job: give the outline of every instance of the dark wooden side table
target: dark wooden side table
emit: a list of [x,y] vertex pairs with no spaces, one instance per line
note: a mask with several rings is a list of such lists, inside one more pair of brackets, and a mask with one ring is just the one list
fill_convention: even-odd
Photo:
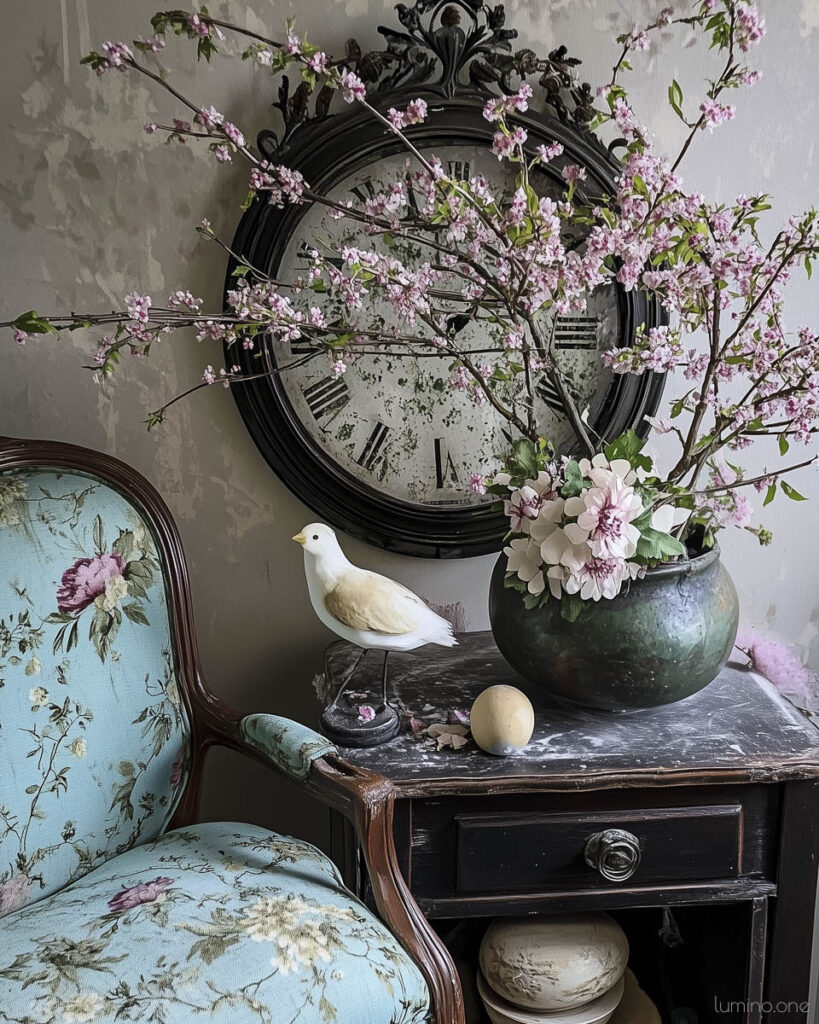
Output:
[[[819,731],[770,684],[741,669],[728,667],[708,688],[688,700],[668,707],[621,715],[567,708],[546,700],[508,668],[487,632],[464,636],[456,649],[428,647],[410,655],[391,656],[391,691],[405,710],[428,722],[445,720],[451,710],[466,710],[484,687],[502,682],[520,686],[532,699],[536,713],[536,732],[527,750],[515,758],[495,758],[475,748],[435,750],[435,744],[407,730],[383,747],[342,751],[347,760],[385,775],[396,785],[395,838],[403,873],[420,907],[449,943],[463,970],[470,1022],[485,1019],[470,992],[481,932],[494,916],[606,909],[619,919],[629,936],[634,970],[661,1010],[665,1024],[810,1024],[808,1002],[819,845]],[[365,899],[367,882],[352,832],[337,818],[332,831],[333,854],[349,886]],[[337,642],[326,653],[327,682],[342,678],[356,649]],[[376,665],[357,681],[377,687]]]

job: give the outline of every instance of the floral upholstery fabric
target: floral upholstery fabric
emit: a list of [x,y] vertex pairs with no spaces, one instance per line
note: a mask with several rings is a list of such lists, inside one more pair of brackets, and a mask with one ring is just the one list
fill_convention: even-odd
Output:
[[82,473],[35,468],[0,474],[0,917],[61,888],[121,852],[160,834],[166,828],[185,782],[189,743],[188,728],[178,689],[163,575],[151,529],[131,502],[105,482]]
[[240,732],[248,744],[263,752],[282,771],[298,781],[306,779],[313,761],[324,755],[337,752],[335,746],[327,739],[304,725],[282,717],[266,714],[255,714],[244,717],[240,723]]
[[423,978],[392,935],[343,887],[332,863],[313,846],[248,825],[219,823],[174,831],[120,855],[59,893],[0,920],[0,1020],[24,1024],[75,1022],[151,1021],[167,1024],[222,1020],[238,1024],[415,1024],[428,1019],[428,996]]

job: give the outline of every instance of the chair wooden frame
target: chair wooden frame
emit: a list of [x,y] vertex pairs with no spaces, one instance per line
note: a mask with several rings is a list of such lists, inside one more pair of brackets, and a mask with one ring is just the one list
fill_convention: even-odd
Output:
[[[188,573],[179,535],[169,509],[154,487],[131,467],[103,453],[61,442],[0,438],[0,473],[34,467],[84,472],[100,478],[133,502],[152,526],[165,565],[168,600],[174,638],[179,683],[191,725],[192,757],[191,774],[169,827],[174,828],[194,823],[198,818],[205,758],[212,745],[223,745],[271,766],[271,761],[243,740],[238,727],[245,714],[225,703],[208,690],[202,676],[194,628]],[[344,814],[353,823],[364,855],[378,912],[424,975],[429,987],[432,1010],[436,1024],[465,1024],[461,984],[449,953],[418,907],[400,871],[393,840],[394,786],[381,775],[350,765],[338,756],[330,755],[314,761],[304,786],[319,800]]]

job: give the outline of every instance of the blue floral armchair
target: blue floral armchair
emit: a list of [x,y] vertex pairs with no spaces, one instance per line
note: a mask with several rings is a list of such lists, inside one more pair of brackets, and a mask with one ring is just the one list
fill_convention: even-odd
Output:
[[[293,722],[270,715],[241,715],[206,691],[199,671],[183,555],[171,515],[151,486],[128,467],[99,453],[50,442],[0,441],[0,1022],[26,1023],[131,1021],[260,1024],[456,1024],[463,1019],[460,989],[447,952],[419,912],[398,870],[391,836],[392,792],[388,781],[345,764],[326,739]],[[354,821],[368,866],[380,920],[345,889],[334,865],[316,847],[240,822],[195,824],[205,752],[215,742],[243,751],[290,776]]]

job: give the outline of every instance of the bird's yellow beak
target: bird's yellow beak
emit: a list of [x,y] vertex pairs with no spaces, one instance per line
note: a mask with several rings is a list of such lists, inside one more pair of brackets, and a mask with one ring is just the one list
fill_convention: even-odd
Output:
[[307,538],[303,532],[297,534],[292,537],[292,540],[303,546],[306,542]]

